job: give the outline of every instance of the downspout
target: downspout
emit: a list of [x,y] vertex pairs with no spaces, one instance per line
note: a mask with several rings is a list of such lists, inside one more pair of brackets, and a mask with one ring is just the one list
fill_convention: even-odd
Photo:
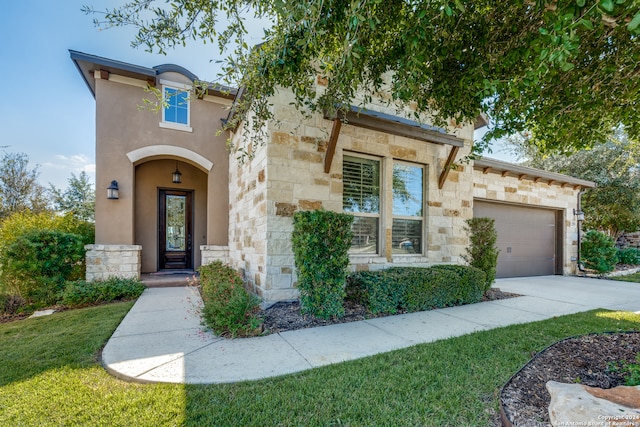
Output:
[[[577,250],[577,267],[580,272],[586,273],[586,271],[582,265],[580,256],[581,240],[581,231],[582,221],[576,219],[577,227],[577,241],[578,245]],[[577,196],[577,212],[581,212],[581,199],[582,195],[586,190],[580,190]]]

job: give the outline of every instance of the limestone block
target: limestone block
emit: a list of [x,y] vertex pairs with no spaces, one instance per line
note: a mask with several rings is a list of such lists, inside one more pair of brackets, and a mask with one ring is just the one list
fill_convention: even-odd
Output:
[[294,188],[294,198],[299,199],[303,198],[306,199],[325,200],[329,199],[330,190],[328,186],[320,185],[312,185],[308,184],[306,185],[296,185]]
[[286,132],[273,132],[271,136],[271,142],[274,144],[282,145],[290,147],[297,147],[300,139],[296,136]]
[[293,252],[291,239],[290,238],[286,239],[272,239],[267,242],[267,250],[269,254],[279,255],[283,255],[292,254]]
[[414,149],[404,147],[396,145],[389,145],[389,153],[392,157],[397,158],[408,160],[416,160],[417,155],[417,151]]
[[278,203],[278,202],[275,204],[276,208],[276,214],[277,216],[288,217],[292,217],[294,213],[297,209],[297,205],[290,203]]
[[320,153],[316,152],[312,152],[300,150],[295,150],[293,153],[293,160],[300,162],[318,163],[322,163],[325,157]]
[[295,263],[293,254],[288,255],[282,254],[274,255],[269,256],[268,261],[268,265],[278,270],[285,266],[293,266]]
[[301,210],[317,210],[322,209],[322,201],[303,200],[299,200],[299,206]]
[[549,408],[550,421],[553,426],[584,425],[635,426],[640,426],[640,386],[632,387],[621,386],[608,390],[597,389],[579,384],[567,384],[550,381],[545,385],[551,396],[551,402]]
[[271,302],[284,301],[293,301],[299,299],[299,293],[298,289],[294,288],[290,288],[288,289],[277,289],[265,290],[262,295],[263,302],[267,303]]
[[278,289],[287,289],[292,288],[292,278],[291,274],[271,274],[267,276],[266,290]]
[[[270,169],[269,174],[269,179],[273,181],[280,181],[297,183],[301,182],[301,179],[306,179],[309,175],[309,171],[308,164],[299,162],[294,166],[287,163],[283,165]],[[306,167],[299,167],[304,166]]]

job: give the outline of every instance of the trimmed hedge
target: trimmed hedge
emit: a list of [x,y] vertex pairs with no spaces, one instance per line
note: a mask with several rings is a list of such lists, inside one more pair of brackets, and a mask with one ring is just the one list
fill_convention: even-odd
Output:
[[137,279],[128,279],[113,277],[106,280],[90,282],[83,281],[67,282],[64,290],[60,296],[60,303],[69,307],[81,307],[113,301],[134,299],[140,296],[147,287]]
[[292,243],[298,278],[298,287],[300,294],[301,312],[322,318],[339,317],[344,314],[343,302],[345,295],[345,285],[349,260],[348,251],[351,245],[353,237],[351,226],[353,219],[352,215],[320,210],[314,211],[299,211],[294,214],[294,230],[292,236]]
[[381,271],[351,273],[347,279],[347,289],[348,297],[366,306],[371,313],[395,313],[399,310],[412,312],[479,302],[482,298],[486,281],[486,274],[481,270],[473,267],[460,265],[440,265],[425,268],[419,267],[394,267]]
[[259,299],[244,288],[243,280],[239,273],[231,267],[219,261],[215,261],[209,264],[199,267],[202,299],[204,303],[203,316],[205,323],[213,330],[216,335],[233,337],[240,336],[249,336],[257,334],[261,323],[257,315],[259,308]]

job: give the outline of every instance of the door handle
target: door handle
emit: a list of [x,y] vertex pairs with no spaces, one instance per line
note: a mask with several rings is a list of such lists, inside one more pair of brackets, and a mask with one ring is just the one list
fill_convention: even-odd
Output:
[[192,243],[192,239],[191,234],[188,235],[187,244],[187,249],[190,250],[191,250]]

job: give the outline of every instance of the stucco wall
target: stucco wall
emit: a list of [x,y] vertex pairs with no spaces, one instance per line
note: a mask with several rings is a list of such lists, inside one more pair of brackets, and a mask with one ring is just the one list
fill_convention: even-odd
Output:
[[[200,204],[196,211],[196,260],[199,260],[198,248],[200,244],[213,245],[226,245],[228,241],[228,154],[226,148],[227,134],[216,134],[221,126],[220,118],[226,118],[228,112],[226,108],[227,100],[208,96],[203,99],[192,98],[190,102],[190,123],[192,133],[160,127],[161,113],[142,108],[143,99],[155,100],[154,95],[146,92],[143,87],[147,82],[123,79],[115,75],[109,75],[109,80],[99,78],[100,74],[96,73],[96,204],[96,244],[127,244],[142,243],[142,257],[146,272],[152,270],[153,258],[150,254],[157,254],[157,247],[148,247],[152,242],[150,228],[136,233],[135,226],[157,221],[157,215],[152,218],[146,217],[149,203],[157,207],[157,189],[150,194],[151,189],[166,185],[178,159],[181,163],[184,184],[177,187],[196,189],[202,193],[195,201]],[[117,180],[120,189],[118,200],[106,200],[106,188],[112,180]],[[159,78],[180,83],[191,84],[187,78],[177,73],[165,73]],[[150,148],[145,157],[132,161],[127,155],[143,148]],[[136,185],[136,166],[152,162],[138,170],[145,171],[140,185]],[[148,173],[147,168],[153,165],[163,168],[157,175]],[[149,180],[155,176],[159,181],[155,184]],[[136,214],[136,207],[146,211]],[[165,149],[174,146],[180,151]],[[154,162],[168,159],[168,163]],[[187,182],[193,176],[194,181]]]

